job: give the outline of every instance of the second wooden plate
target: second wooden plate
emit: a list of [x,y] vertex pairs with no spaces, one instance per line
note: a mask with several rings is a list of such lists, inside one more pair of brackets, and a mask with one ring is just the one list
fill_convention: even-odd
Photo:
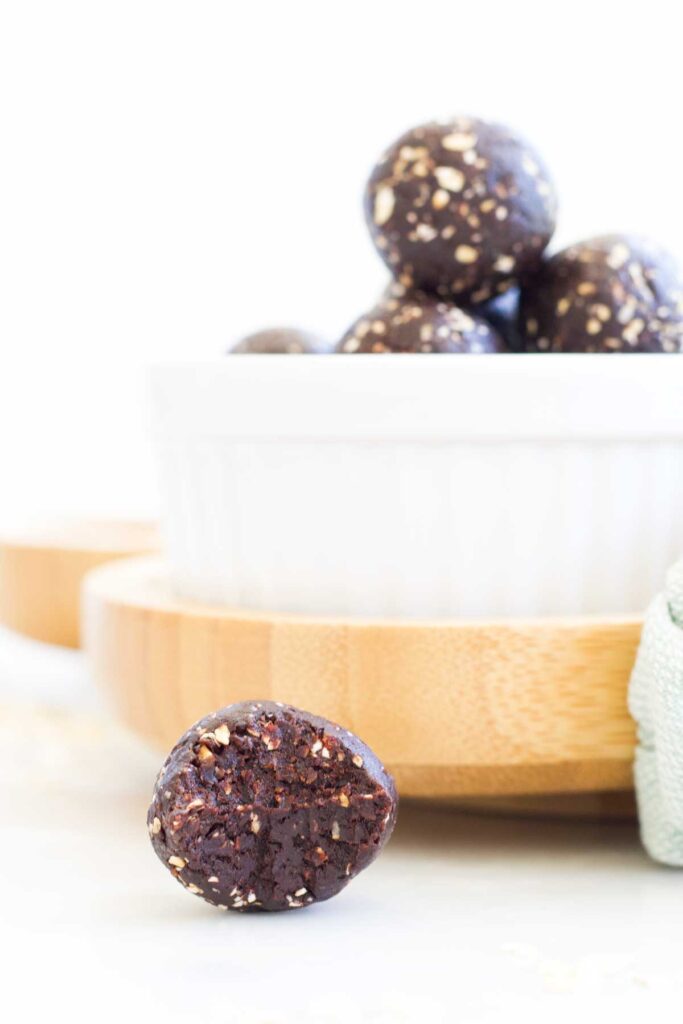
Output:
[[109,520],[73,520],[48,523],[38,528],[26,529],[0,537],[0,622],[18,632],[43,642],[71,647],[79,647],[79,612],[81,583],[86,573],[95,567],[116,559],[156,551],[160,545],[156,526],[150,523]]

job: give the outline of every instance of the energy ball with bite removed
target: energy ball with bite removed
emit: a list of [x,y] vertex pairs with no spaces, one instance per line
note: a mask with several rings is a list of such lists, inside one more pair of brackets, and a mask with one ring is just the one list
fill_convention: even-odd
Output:
[[420,292],[398,295],[399,285],[395,290],[389,290],[373,310],[356,321],[345,334],[337,346],[336,352],[349,354],[396,353],[445,353],[478,354],[502,352],[506,350],[502,337],[494,327],[481,317],[465,311],[450,303]]
[[365,193],[365,214],[376,248],[396,277],[413,286],[461,302],[478,305],[507,290],[536,268],[555,228],[556,200],[553,185],[539,156],[522,138],[504,126],[464,117],[445,123],[429,123],[408,131],[389,148],[373,171]]
[[572,245],[548,260],[532,284],[522,290],[520,325],[525,338],[525,348],[530,351],[569,352],[648,352],[677,353],[683,351],[683,285],[676,263],[670,255],[646,239],[621,235],[609,235],[595,238]]
[[170,753],[158,777],[148,815],[148,827],[155,852],[177,880],[191,892],[224,910],[286,910],[302,908],[335,895],[376,857],[393,831],[397,809],[396,784],[369,748],[356,736],[327,720],[283,704],[263,701],[234,704],[206,717],[186,732]]
[[329,347],[323,340],[312,333],[300,329],[283,327],[281,328],[268,328],[244,337],[231,348],[228,354],[322,354],[329,351]]

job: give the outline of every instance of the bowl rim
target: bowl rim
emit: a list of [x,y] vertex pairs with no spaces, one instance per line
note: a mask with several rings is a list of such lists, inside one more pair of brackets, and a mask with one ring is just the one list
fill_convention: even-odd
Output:
[[147,368],[153,431],[159,437],[181,439],[219,437],[246,440],[467,442],[548,441],[683,441],[683,361],[664,354],[509,353],[492,355],[410,354],[388,359],[386,355],[308,355],[304,356],[249,354],[205,360],[179,360],[157,363]]

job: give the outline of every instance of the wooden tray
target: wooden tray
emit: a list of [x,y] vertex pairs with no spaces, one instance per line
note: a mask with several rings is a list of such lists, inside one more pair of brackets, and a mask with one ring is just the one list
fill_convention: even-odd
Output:
[[38,529],[27,530],[0,538],[0,622],[21,633],[44,642],[71,647],[79,646],[79,618],[80,588],[84,575],[92,568],[115,559],[157,550],[159,545],[156,527],[149,523],[117,521],[73,521],[49,524]]
[[630,789],[635,729],[626,707],[627,684],[640,633],[639,618],[475,622],[471,621],[420,623],[331,620],[251,613],[189,604],[173,597],[162,561],[135,559],[104,566],[87,575],[84,588],[84,642],[95,680],[108,691],[121,717],[137,732],[166,750],[195,719],[220,706],[241,699],[270,698],[292,703],[335,720],[361,735],[395,772],[403,796],[447,798],[622,791]]

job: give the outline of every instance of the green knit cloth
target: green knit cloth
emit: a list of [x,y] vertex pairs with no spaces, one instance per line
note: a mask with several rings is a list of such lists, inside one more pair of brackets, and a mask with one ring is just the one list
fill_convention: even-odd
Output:
[[672,568],[667,577],[665,591],[654,600],[647,612],[639,650],[630,683],[629,708],[638,725],[638,743],[635,762],[635,781],[642,839],[645,848],[652,858],[667,865],[683,867],[683,560]]

